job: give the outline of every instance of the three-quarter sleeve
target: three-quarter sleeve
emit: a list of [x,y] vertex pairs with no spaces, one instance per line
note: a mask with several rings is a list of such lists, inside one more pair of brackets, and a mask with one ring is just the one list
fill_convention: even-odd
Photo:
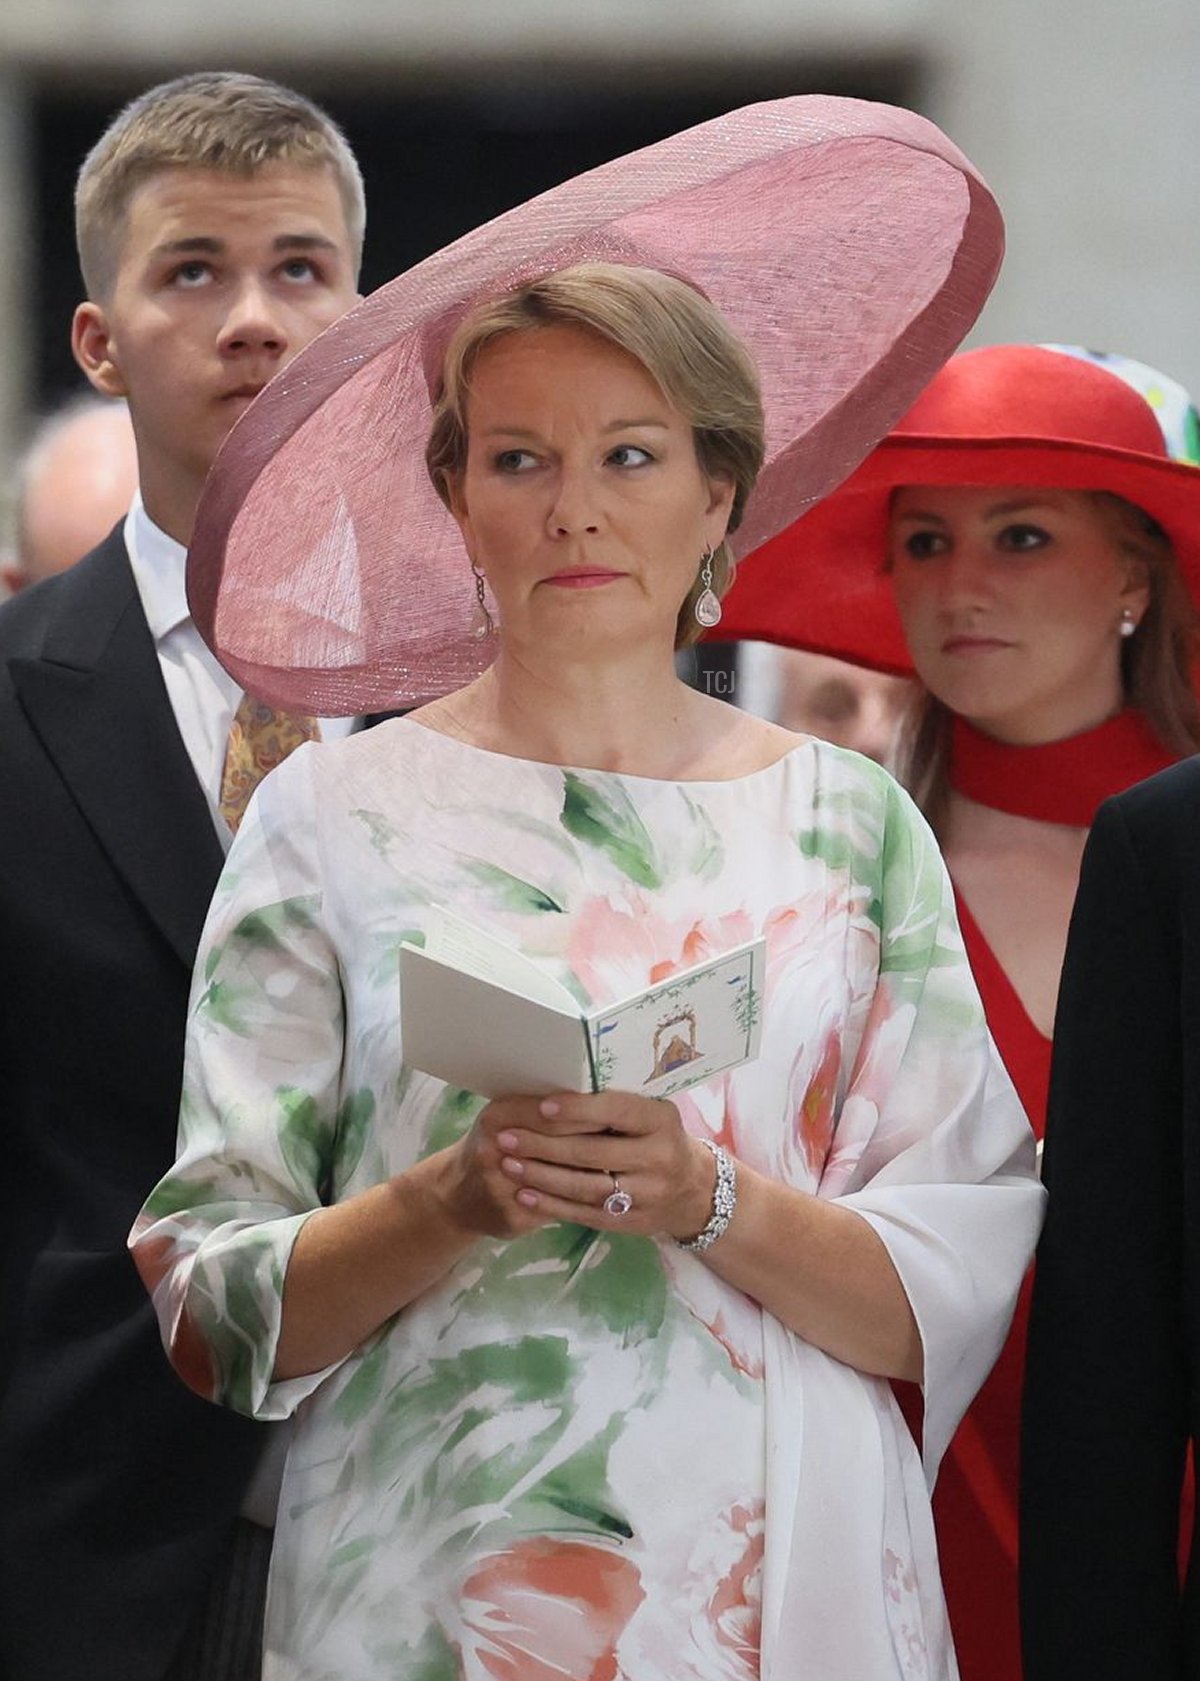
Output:
[[992,1041],[958,930],[951,886],[932,835],[906,794],[889,786],[876,911],[880,928],[879,972],[838,1124],[836,1152],[821,1189],[868,1220],[885,1245],[907,1294],[923,1343],[924,1463],[930,1485],[954,1429],[999,1354],[1040,1228],[1045,1198],[1036,1173],[1035,1143],[1024,1111]]
[[155,1303],[165,1347],[180,1376],[199,1394],[264,1420],[285,1417],[327,1374],[321,1371],[277,1384],[272,1381],[287,1264],[296,1235],[329,1186],[343,1045],[343,999],[337,958],[324,924],[309,749],[301,749],[258,790],[231,850],[202,935],[189,1009],[178,1159],[147,1200],[129,1238],[134,1259]]

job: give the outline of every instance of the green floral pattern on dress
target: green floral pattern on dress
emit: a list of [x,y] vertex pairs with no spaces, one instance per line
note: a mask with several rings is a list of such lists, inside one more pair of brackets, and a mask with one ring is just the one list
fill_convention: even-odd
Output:
[[[464,1135],[483,1102],[404,1066],[395,953],[422,930],[430,904],[447,904],[521,947],[588,1003],[605,1003],[761,932],[768,940],[762,1056],[677,1100],[686,1127],[808,1194],[839,1198],[875,1225],[907,1286],[926,1341],[928,1439],[944,1438],[998,1345],[1040,1210],[1020,1115],[986,1035],[940,862],[925,827],[897,786],[865,760],[812,744],[737,782],[678,785],[501,759],[403,720],[341,743],[301,750],[264,785],[243,824],[209,916],[193,995],[178,1162],[148,1200],[132,1240],[177,1368],[201,1393],[267,1420],[297,1415],[280,1513],[266,1635],[265,1681],[551,1681],[738,1681],[795,1675],[789,1625],[843,1621],[844,1669],[822,1662],[822,1678],[951,1675],[920,1467],[887,1387],[810,1349],[695,1257],[666,1242],[560,1224],[508,1242],[481,1240],[450,1273],[333,1369],[278,1383],[272,1377],[290,1245],[314,1208],[369,1188]],[[822,1530],[831,1510],[848,1511],[870,1545],[828,1546]],[[986,1259],[972,1257],[971,1228],[1004,1230]]]

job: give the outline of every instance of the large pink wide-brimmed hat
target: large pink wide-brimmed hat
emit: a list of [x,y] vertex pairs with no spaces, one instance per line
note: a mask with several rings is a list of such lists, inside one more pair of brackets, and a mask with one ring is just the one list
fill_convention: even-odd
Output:
[[407,706],[468,683],[493,656],[470,632],[474,588],[460,534],[427,479],[423,459],[443,351],[453,329],[473,304],[578,261],[616,262],[670,271],[703,290],[747,344],[760,370],[766,418],[766,462],[733,544],[735,554],[756,549],[847,476],[904,411],[972,325],[995,279],[1004,243],[995,200],[968,162],[930,122],[908,111],[856,100],[803,95],[740,109],[577,177],[474,231],[379,289],[302,351],[265,389],[225,440],[202,497],[187,568],[192,617],[220,660],[248,691],[281,707],[330,717]]

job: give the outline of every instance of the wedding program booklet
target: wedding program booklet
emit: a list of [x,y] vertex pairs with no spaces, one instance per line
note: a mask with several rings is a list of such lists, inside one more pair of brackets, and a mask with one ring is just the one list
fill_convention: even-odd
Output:
[[617,1089],[663,1098],[755,1057],[759,1051],[765,943],[762,937],[680,972],[628,998],[591,1011],[581,1006],[569,990],[514,948],[450,912],[436,908],[423,947],[405,941],[400,952],[401,1021],[404,1062],[461,1089],[487,1097]]

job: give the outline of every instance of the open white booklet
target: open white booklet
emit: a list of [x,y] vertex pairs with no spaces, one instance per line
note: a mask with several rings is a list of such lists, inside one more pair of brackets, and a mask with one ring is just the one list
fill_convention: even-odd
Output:
[[441,908],[434,908],[423,948],[406,941],[399,952],[403,1061],[458,1088],[490,1097],[615,1089],[665,1097],[758,1055],[766,942],[759,937],[626,998],[593,1011],[583,1008],[570,991],[521,953],[485,931]]

